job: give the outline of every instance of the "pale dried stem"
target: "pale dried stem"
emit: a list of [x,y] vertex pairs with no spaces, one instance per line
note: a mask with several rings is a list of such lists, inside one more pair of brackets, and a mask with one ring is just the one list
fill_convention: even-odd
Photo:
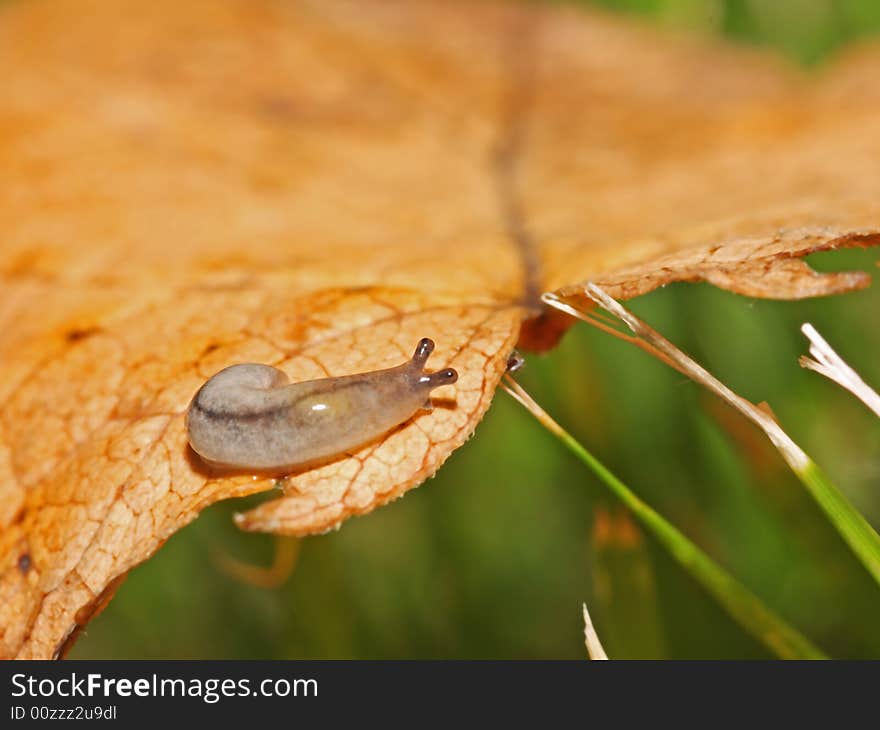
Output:
[[608,657],[601,643],[593,625],[585,602],[583,606],[584,629],[585,643],[588,655],[591,660],[608,660]]
[[[595,284],[589,283],[584,287],[585,295],[626,324],[641,342],[648,344],[655,351],[663,355],[662,360],[717,395],[744,415],[764,431],[789,465],[797,472],[803,471],[811,462],[809,458],[792,440],[772,417],[752,403],[734,392],[655,330],[635,316]],[[595,325],[588,315],[562,301],[555,294],[547,293],[542,298],[545,303]]]
[[567,434],[557,422],[551,418],[523,388],[519,384],[509,373],[504,375],[503,379],[500,385],[504,390],[522,405],[550,432],[557,436],[567,436]]
[[866,384],[856,372],[835,352],[827,342],[809,322],[802,325],[801,330],[811,343],[809,351],[814,359],[806,356],[799,357],[799,362],[802,367],[815,371],[833,381],[854,395],[880,418],[880,395]]
[[602,331],[639,348],[673,368],[685,374],[676,363],[649,343],[616,328],[613,324],[618,321],[605,314],[591,310],[587,311],[582,311],[572,307],[551,293],[546,293],[542,296],[542,300],[557,309],[582,320]]

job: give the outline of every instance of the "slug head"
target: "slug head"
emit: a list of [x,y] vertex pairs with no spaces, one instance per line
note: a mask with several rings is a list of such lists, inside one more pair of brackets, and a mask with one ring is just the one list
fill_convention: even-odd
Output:
[[[452,368],[448,368],[432,373],[427,373],[424,369],[428,358],[435,348],[434,342],[428,338],[422,338],[417,345],[411,361],[409,365],[412,369],[417,387],[424,388],[427,396],[434,388],[455,383],[458,378],[458,372]],[[430,410],[430,398],[425,401],[425,408]]]

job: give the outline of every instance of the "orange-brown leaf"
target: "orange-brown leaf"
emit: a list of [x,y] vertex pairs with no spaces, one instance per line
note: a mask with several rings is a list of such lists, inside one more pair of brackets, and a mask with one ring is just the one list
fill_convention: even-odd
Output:
[[[271,0],[33,0],[0,7],[0,185],[0,656],[47,657],[61,653],[74,631],[108,600],[121,577],[212,502],[273,488],[273,480],[212,475],[187,448],[183,414],[198,385],[227,364],[250,361],[276,365],[294,380],[339,375],[397,364],[423,335],[438,342],[432,363],[457,367],[461,377],[439,406],[355,454],[282,480],[280,495],[238,518],[241,528],[300,535],[323,531],[400,495],[426,478],[475,430],[541,290],[579,298],[578,281],[594,279],[615,296],[632,297],[671,281],[702,279],[753,296],[802,297],[865,286],[865,274],[815,275],[796,258],[820,248],[877,242],[880,182],[880,102],[874,82],[880,54],[866,50],[811,81],[755,53],[656,35],[603,16],[509,4],[322,0],[295,4]],[[524,344],[547,344],[559,330],[550,318],[529,324]]]

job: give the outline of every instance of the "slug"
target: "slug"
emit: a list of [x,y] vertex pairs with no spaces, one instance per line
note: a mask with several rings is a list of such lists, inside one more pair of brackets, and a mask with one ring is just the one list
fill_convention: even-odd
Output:
[[319,379],[290,384],[285,373],[274,367],[253,363],[233,365],[220,371],[203,384],[192,399],[186,414],[186,427],[191,448],[206,462],[215,466],[261,471],[295,468],[343,454],[376,439],[410,418],[420,409],[431,410],[430,392],[435,388],[456,382],[459,374],[451,368],[428,374],[423,368],[434,347],[434,341],[424,337],[418,343],[411,360],[395,367],[347,376]]

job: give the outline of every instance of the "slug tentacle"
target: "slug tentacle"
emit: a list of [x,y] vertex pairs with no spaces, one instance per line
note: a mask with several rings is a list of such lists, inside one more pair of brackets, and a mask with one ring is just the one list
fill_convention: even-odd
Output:
[[421,381],[429,383],[431,388],[439,387],[443,385],[452,384],[456,382],[458,377],[457,371],[451,368],[449,368],[430,374],[422,375]]
[[424,367],[428,358],[435,348],[434,342],[428,338],[423,338],[418,343],[410,363],[411,366],[416,369],[417,377],[417,382],[421,385],[426,385],[431,389],[445,385],[456,383],[458,376],[457,371],[451,368],[446,369],[432,373],[428,373],[424,372]]
[[426,363],[428,358],[435,349],[435,344],[430,338],[422,338],[417,344],[416,348],[411,361],[413,364],[422,369]]
[[187,428],[190,445],[201,458],[212,464],[251,470],[269,470],[290,469],[341,455],[378,438],[422,410],[431,410],[431,390],[455,383],[459,374],[450,367],[433,373],[424,372],[435,343],[427,337],[418,342],[411,360],[395,367],[354,375],[289,384],[285,373],[275,368],[257,364],[234,365],[221,371],[208,380],[195,395],[187,411]]

